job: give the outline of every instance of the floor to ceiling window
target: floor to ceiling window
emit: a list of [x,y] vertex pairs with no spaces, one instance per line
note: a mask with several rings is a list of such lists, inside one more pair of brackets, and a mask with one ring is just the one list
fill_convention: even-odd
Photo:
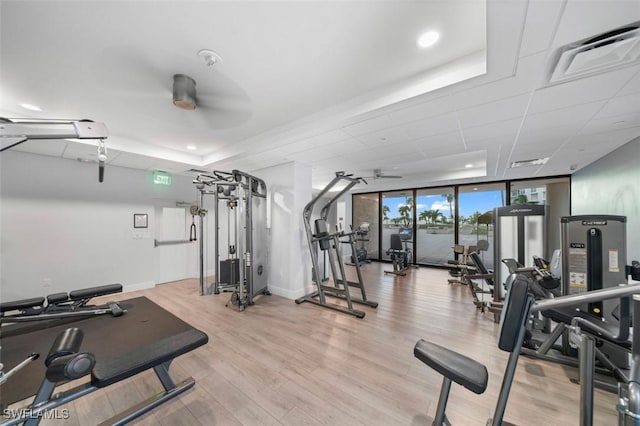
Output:
[[455,243],[455,191],[453,187],[422,189],[416,192],[416,216],[417,220],[416,233],[416,261],[421,264],[440,265],[446,264],[448,260],[453,259],[452,247]]
[[390,246],[390,235],[398,233],[409,232],[409,235],[405,241],[412,241],[405,244],[412,250],[413,232],[414,203],[412,190],[388,192],[382,193],[382,223],[381,258],[387,260],[391,257],[386,253]]
[[494,269],[494,241],[493,218],[493,209],[506,205],[506,198],[505,183],[492,183],[488,184],[467,185],[459,187],[458,199],[459,213],[458,222],[459,244],[466,246],[475,246],[483,262],[488,269]]
[[357,246],[366,248],[370,260],[391,260],[386,252],[390,247],[391,234],[403,234],[406,248],[412,249],[415,263],[426,265],[446,265],[447,261],[454,258],[453,245],[460,244],[478,251],[487,268],[495,269],[494,251],[495,247],[494,208],[512,204],[545,204],[549,206],[548,247],[548,257],[560,246],[560,217],[570,214],[570,177],[557,177],[430,188],[388,191],[353,195],[353,226],[355,230],[363,223],[369,223],[369,234]]

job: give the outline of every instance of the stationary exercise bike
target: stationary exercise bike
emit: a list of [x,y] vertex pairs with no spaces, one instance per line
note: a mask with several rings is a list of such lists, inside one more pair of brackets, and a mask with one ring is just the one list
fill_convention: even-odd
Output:
[[390,235],[390,247],[386,252],[391,258],[393,265],[393,271],[384,271],[385,274],[391,274],[403,276],[406,275],[406,270],[410,268],[417,268],[417,265],[413,265],[413,253],[408,243],[412,243],[412,228],[400,228],[399,233]]
[[355,264],[357,262],[360,266],[364,263],[371,263],[371,260],[367,259],[368,253],[365,247],[365,243],[370,240],[366,238],[369,232],[370,224],[367,222],[363,222],[353,231],[355,235],[355,241],[360,243],[360,247],[356,249],[355,257],[353,254],[351,257],[351,262]]

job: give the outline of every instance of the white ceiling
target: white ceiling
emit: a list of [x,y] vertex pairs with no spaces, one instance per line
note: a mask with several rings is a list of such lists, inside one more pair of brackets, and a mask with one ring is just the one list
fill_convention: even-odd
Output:
[[[251,172],[292,160],[313,166],[313,187],[323,187],[338,170],[371,177],[374,168],[405,178],[369,180],[368,190],[557,175],[579,169],[640,135],[640,67],[639,63],[560,84],[547,84],[551,59],[560,47],[640,20],[640,1],[591,1],[457,0],[437,1],[352,1],[228,2],[214,1],[146,2],[0,1],[0,117],[87,118],[105,123],[109,129],[109,165],[183,173],[189,169],[239,169]],[[74,159],[95,156],[95,146],[67,141],[30,141],[13,149]],[[186,73],[195,79],[200,107],[193,111],[180,110],[171,103],[171,81],[174,73]],[[441,40],[432,49],[417,49],[416,37],[428,28],[441,31]],[[196,56],[199,49],[212,49],[223,57],[222,63],[210,69]],[[545,166],[509,169],[512,161],[551,157]],[[41,113],[28,112],[18,105],[23,102],[41,106]],[[195,152],[185,147],[190,144],[198,146]]]

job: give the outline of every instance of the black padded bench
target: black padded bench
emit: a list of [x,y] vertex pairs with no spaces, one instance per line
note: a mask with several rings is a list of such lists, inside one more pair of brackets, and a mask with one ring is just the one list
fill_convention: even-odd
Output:
[[42,308],[45,301],[45,297],[37,297],[35,298],[23,299],[15,301],[6,302],[0,303],[0,313],[3,313],[13,311],[20,311],[31,308]]
[[[136,406],[136,410],[130,410],[109,420],[109,424],[124,424],[193,387],[196,382],[191,378],[175,384],[169,374],[169,366],[172,360],[207,343],[209,337],[143,296],[120,302],[128,314],[119,317],[99,316],[70,320],[43,321],[35,323],[10,325],[0,328],[0,337],[2,341],[2,362],[8,366],[16,365],[32,352],[47,353],[57,335],[72,326],[83,331],[82,351],[95,355],[96,363],[87,382],[67,391],[55,395],[44,405],[50,410],[96,390],[126,379],[153,368],[165,391]],[[11,377],[0,393],[0,409],[36,394],[47,370],[43,362],[32,362]],[[15,424],[15,419],[10,419],[0,425]],[[35,413],[25,409],[25,413]]]
[[111,284],[76,290],[69,293],[63,292],[51,294],[46,297],[46,306],[44,297],[40,297],[0,303],[0,322],[9,323],[55,319],[59,319],[72,316],[83,316],[100,315],[109,313],[115,316],[123,315],[124,311],[114,302],[98,306],[87,304],[92,298],[122,292],[123,286],[119,284]]

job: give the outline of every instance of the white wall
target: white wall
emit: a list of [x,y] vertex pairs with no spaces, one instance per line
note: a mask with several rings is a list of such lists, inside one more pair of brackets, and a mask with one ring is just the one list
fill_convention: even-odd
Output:
[[269,249],[269,289],[271,293],[288,298],[294,299],[312,291],[311,268],[311,263],[302,216],[303,207],[311,200],[312,187],[311,168],[296,162],[292,162],[251,172],[256,176],[264,180],[267,184],[270,207],[270,213],[271,231]]
[[[153,286],[166,275],[174,279],[196,276],[196,243],[154,248],[154,237],[159,237],[160,219],[156,211],[163,206],[175,207],[177,201],[195,201],[195,190],[189,178],[174,176],[171,187],[162,187],[152,184],[150,173],[138,170],[106,166],[104,183],[97,182],[97,166],[70,160],[12,151],[8,151],[1,154],[0,187],[0,265],[0,299],[7,300],[30,297],[102,284],[122,283],[126,290]],[[148,214],[149,227],[145,229],[133,229],[133,213]],[[158,268],[159,263],[163,265],[164,272]]]
[[608,155],[573,174],[571,181],[571,214],[575,215],[588,214],[600,214],[623,215],[627,217],[627,262],[640,259],[640,206],[640,138],[636,138]]

